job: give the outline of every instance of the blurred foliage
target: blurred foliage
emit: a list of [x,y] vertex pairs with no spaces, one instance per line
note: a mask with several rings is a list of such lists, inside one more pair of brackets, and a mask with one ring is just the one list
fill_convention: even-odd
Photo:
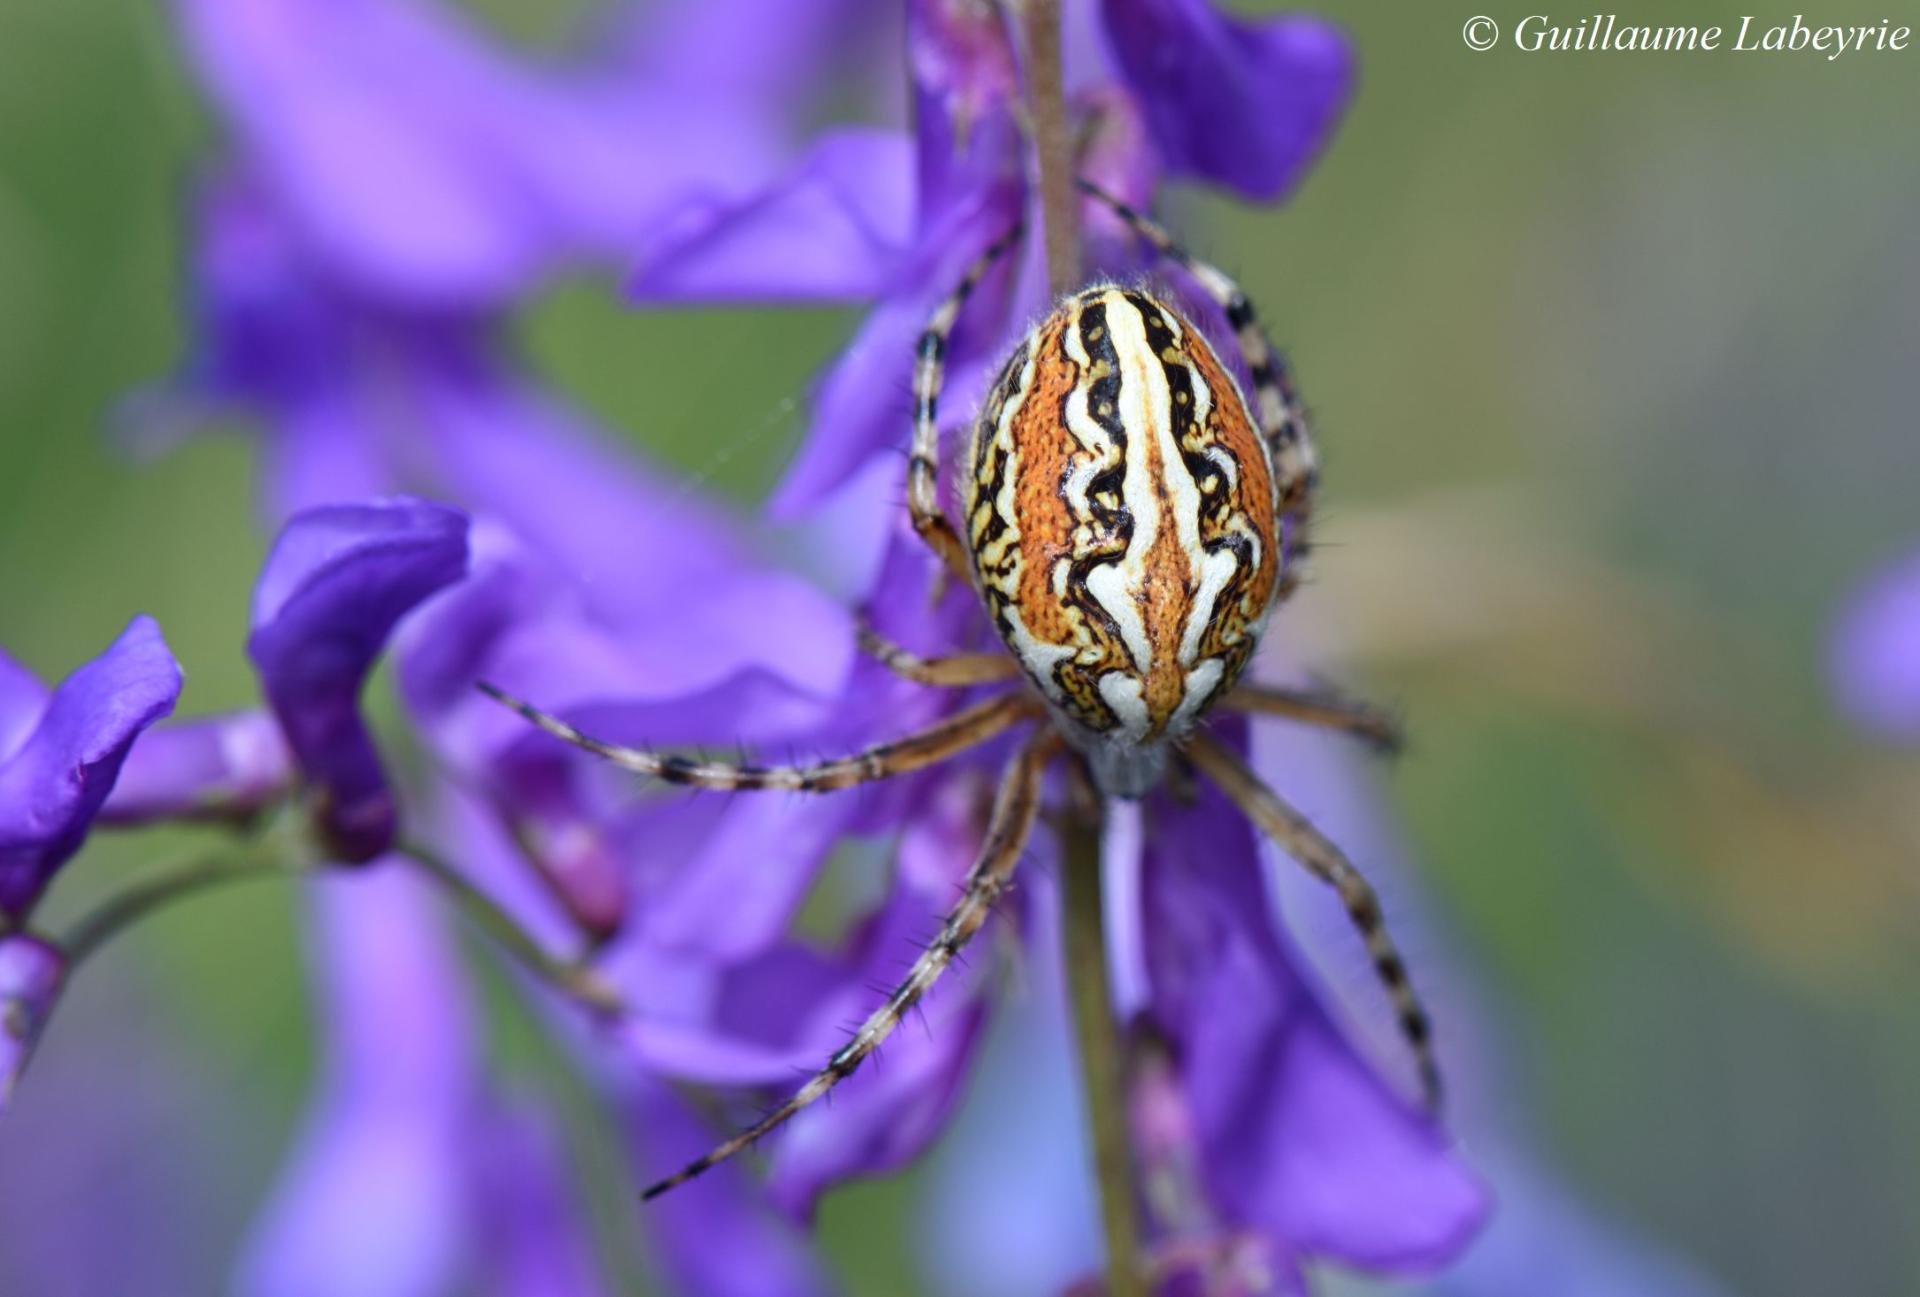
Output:
[[[1362,57],[1360,97],[1327,158],[1283,212],[1180,195],[1173,220],[1243,277],[1293,355],[1326,448],[1328,517],[1315,586],[1275,624],[1313,661],[1400,701],[1418,742],[1386,782],[1430,875],[1433,896],[1495,994],[1550,1151],[1601,1207],[1755,1294],[1892,1294],[1920,1288],[1920,1006],[1911,992],[1920,887],[1914,756],[1873,751],[1831,717],[1821,672],[1826,617],[1866,565],[1920,539],[1910,375],[1920,332],[1918,53],[1844,57],[1471,53],[1458,34],[1472,7],[1345,5]],[[101,649],[134,610],[156,614],[190,674],[186,714],[244,704],[252,695],[242,650],[248,592],[264,543],[250,500],[251,444],[228,429],[137,465],[107,435],[117,404],[186,355],[185,199],[217,136],[182,67],[161,8],[102,0],[0,0],[0,644],[49,678]],[[297,1117],[310,1051],[289,895],[229,893],[159,922],[87,970],[0,1135],[0,1204],[92,1174],[173,1175],[196,1185],[165,1221],[138,1222],[158,1291],[212,1291]],[[632,312],[601,278],[560,285],[515,325],[529,365],[681,481],[752,504],[776,478],[800,430],[807,379],[852,324],[847,312]],[[825,1236],[867,1293],[898,1292],[911,1263],[904,1191],[892,1183],[842,1193],[826,1209]],[[502,1060],[571,1092],[609,1256],[623,1251],[625,1175],[536,1031],[497,993]],[[80,896],[193,840],[172,835],[97,843],[62,890]],[[514,39],[550,44],[560,14],[497,2],[477,7]],[[25,1292],[54,1245],[0,1233],[0,1277]],[[1736,6],[1693,0],[1684,21],[1737,21]],[[57,1120],[95,1124],[77,1145]]]

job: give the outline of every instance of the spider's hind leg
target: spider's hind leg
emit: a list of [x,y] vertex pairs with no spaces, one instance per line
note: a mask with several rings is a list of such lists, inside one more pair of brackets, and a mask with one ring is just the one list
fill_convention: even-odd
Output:
[[790,1099],[756,1123],[673,1175],[643,1190],[642,1198],[653,1199],[741,1151],[835,1088],[873,1054],[916,1005],[984,924],[996,899],[1006,890],[1036,821],[1044,769],[1059,749],[1060,737],[1048,728],[1031,737],[1008,768],[997,790],[981,851],[964,884],[961,899],[948,914],[937,937],[925,948],[905,977],[818,1074],[806,1082]]
[[1404,731],[1397,717],[1385,710],[1325,688],[1297,688],[1242,682],[1225,695],[1218,704],[1222,709],[1260,715],[1268,715],[1345,733],[1388,755],[1397,754],[1404,745]]
[[1394,1004],[1400,1029],[1414,1057],[1427,1111],[1437,1114],[1441,1102],[1442,1081],[1432,1039],[1431,1020],[1409,981],[1406,965],[1387,931],[1378,898],[1371,885],[1339,849],[1294,808],[1269,789],[1238,755],[1206,734],[1195,735],[1186,754],[1213,783],[1277,845],[1337,891],[1353,923],[1364,940],[1379,979]]

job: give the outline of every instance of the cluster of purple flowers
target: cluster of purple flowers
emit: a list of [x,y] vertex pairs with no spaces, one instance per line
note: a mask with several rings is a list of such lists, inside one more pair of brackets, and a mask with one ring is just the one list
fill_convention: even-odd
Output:
[[[650,798],[476,694],[487,678],[614,741],[847,751],[938,717],[956,698],[896,678],[855,652],[855,617],[928,654],[985,646],[991,634],[966,590],[941,592],[897,504],[913,339],[966,264],[1031,206],[1018,57],[1003,7],[983,0],[909,0],[903,16],[854,0],[702,0],[607,17],[588,58],[536,64],[437,6],[391,0],[176,0],[184,42],[227,127],[229,150],[198,187],[195,356],[175,382],[137,403],[138,418],[172,425],[208,406],[239,407],[261,427],[268,513],[280,531],[255,592],[250,640],[265,709],[166,725],[182,675],[148,619],[51,693],[0,656],[1,1071],[15,1075],[64,978],[62,950],[30,931],[34,902],[95,824],[251,817],[291,802],[313,828],[310,927],[326,1054],[306,1125],[239,1266],[244,1294],[434,1294],[481,1273],[503,1294],[606,1292],[550,1116],[487,1075],[480,1018],[416,855],[445,860],[559,960],[579,960],[622,1006],[594,1013],[532,977],[524,988],[624,1130],[640,1179],[703,1151],[721,1129],[685,1101],[683,1087],[765,1098],[823,1060],[950,898],[978,843],[980,808],[1004,746],[898,782],[819,798]],[[1486,1218],[1488,1198],[1449,1143],[1354,1049],[1280,928],[1259,843],[1221,799],[1154,800],[1111,847],[1123,902],[1112,919],[1123,1011],[1142,1057],[1134,1105],[1154,1257],[1171,1291],[1298,1292],[1308,1261],[1425,1273],[1459,1254]],[[624,266],[635,302],[864,302],[869,314],[814,391],[809,432],[769,509],[816,539],[804,567],[776,562],[746,519],[654,477],[518,368],[498,337],[509,313],[558,270]],[[1204,182],[1262,202],[1287,194],[1330,135],[1353,79],[1338,30],[1312,17],[1235,20],[1201,0],[1091,0],[1070,7],[1068,80],[1086,176],[1143,209],[1165,181]],[[829,1293],[833,1287],[798,1227],[830,1187],[908,1164],[947,1126],[1003,997],[985,952],[929,999],[928,1024],[769,1141],[760,1176],[730,1165],[645,1209],[648,1261],[680,1290],[704,1295]],[[963,420],[995,360],[1046,301],[1037,254],[1025,256],[977,293],[956,333],[947,417]],[[856,69],[888,47],[905,49],[912,129],[845,127],[793,137],[830,86],[886,100]],[[853,842],[888,863],[881,893],[825,944],[794,935],[795,917],[832,856]],[[367,674],[389,649],[427,774],[400,794],[359,710]],[[1049,986],[1051,890],[1044,842],[1004,917]],[[1140,274],[1142,252],[1107,213],[1086,210],[1088,276]]]

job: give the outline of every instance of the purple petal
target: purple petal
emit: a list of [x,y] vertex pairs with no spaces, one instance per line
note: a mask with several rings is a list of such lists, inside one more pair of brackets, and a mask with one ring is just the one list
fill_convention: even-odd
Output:
[[[791,517],[812,507],[850,479],[875,454],[905,448],[911,438],[912,416],[910,385],[915,345],[936,306],[952,292],[968,266],[1019,218],[1019,189],[1007,184],[956,207],[942,227],[925,238],[924,250],[896,288],[870,312],[839,361],[823,376],[814,401],[811,432],[769,507],[777,517]],[[1008,310],[1005,265],[974,294],[955,332],[941,416],[950,443],[984,389],[988,364],[997,363]]]
[[466,1214],[465,1160],[477,1090],[472,1025],[452,948],[438,924],[426,887],[396,867],[321,879],[312,889],[317,927],[311,962],[322,993],[327,1042],[324,1074],[296,1147],[250,1240],[236,1288],[248,1297],[436,1297],[452,1288],[472,1238]]
[[1055,1294],[1085,1271],[1100,1253],[1096,1190],[1088,1173],[1091,1159],[1063,995],[1039,986],[1007,1007],[1007,1028],[995,1033],[952,1136],[936,1154],[933,1189],[919,1229],[937,1293],[958,1297],[980,1294]]
[[726,79],[709,79],[710,103],[689,105],[684,87],[668,88],[620,67],[548,68],[514,58],[449,7],[354,0],[269,0],[240,6],[213,0],[180,0],[181,19],[200,71],[302,238],[343,279],[390,298],[447,303],[500,301],[560,258],[615,255],[672,205],[711,188],[739,187],[769,170],[777,117]]
[[1340,29],[1322,19],[1294,14],[1252,21],[1223,15],[1209,0],[1101,0],[1111,52],[1142,102],[1159,155],[1171,171],[1227,186],[1252,199],[1274,200],[1291,188],[1324,145],[1346,101],[1352,81],[1352,50]]
[[594,1258],[583,1208],[567,1179],[568,1169],[557,1129],[536,1107],[495,1103],[483,1127],[473,1131],[467,1157],[477,1164],[476,1225],[489,1279],[501,1297],[595,1297],[608,1291]]
[[396,810],[375,748],[357,707],[364,680],[398,620],[424,598],[463,576],[467,560],[465,515],[444,506],[402,497],[365,504],[321,507],[294,517],[276,541],[255,591],[249,654],[315,797],[317,819],[331,849],[348,862],[370,861],[391,843],[396,826]]
[[1909,740],[1920,736],[1920,551],[1882,568],[1854,595],[1840,615],[1833,636],[1830,667],[1833,688],[1844,710],[1860,725],[1885,737]]
[[914,0],[908,7],[907,49],[913,90],[921,229],[925,234],[943,222],[952,206],[969,202],[976,193],[1022,178],[1023,136],[1015,120],[1020,95],[1018,66],[1007,15],[1001,6],[976,4],[969,0]]
[[9,759],[27,739],[37,725],[49,699],[49,692],[31,672],[0,651],[0,763]]
[[[1105,83],[1088,88],[1076,97],[1075,108],[1086,123],[1077,174],[1138,211],[1151,211],[1161,166],[1138,99],[1119,84]],[[1136,273],[1142,254],[1140,239],[1107,203],[1084,197],[1079,206],[1085,229],[1087,263],[1104,274],[1120,277]]]
[[295,776],[292,757],[278,723],[265,712],[249,711],[164,725],[150,732],[129,754],[113,790],[99,813],[99,822],[124,826],[178,819],[245,820],[290,791]]
[[909,243],[913,213],[911,142],[902,135],[865,128],[829,132],[791,171],[741,202],[684,213],[671,233],[654,240],[628,284],[631,298],[648,303],[703,301],[825,301],[874,297],[890,282]]
[[[181,689],[181,672],[152,619],[137,616],[105,654],[77,670],[55,690],[30,736],[0,766],[0,909],[18,916],[36,899],[53,875],[79,848],[98,809],[105,800],[135,739],[152,723],[171,711]],[[20,696],[17,672],[13,691]]]
[[12,935],[0,939],[0,1114],[10,1105],[12,1094],[64,981],[66,962],[61,952],[48,943],[30,935]]
[[1145,871],[1148,955],[1155,995],[1154,1018],[1172,1040],[1202,1148],[1205,1178],[1230,1220],[1261,1228],[1287,1253],[1331,1257],[1374,1268],[1419,1272],[1455,1255],[1481,1225],[1488,1207],[1483,1192],[1457,1162],[1443,1136],[1390,1091],[1348,1044],[1299,970],[1275,925],[1272,904],[1250,827],[1211,790],[1191,809],[1162,798],[1151,803]]

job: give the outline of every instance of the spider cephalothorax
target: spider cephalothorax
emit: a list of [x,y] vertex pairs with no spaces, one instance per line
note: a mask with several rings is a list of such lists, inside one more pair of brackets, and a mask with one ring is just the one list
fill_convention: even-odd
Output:
[[1099,284],[1064,299],[1014,347],[978,414],[960,465],[964,527],[958,531],[939,504],[937,407],[949,335],[975,285],[1020,236],[1014,229],[985,252],[933,315],[918,347],[907,505],[915,528],[953,577],[975,588],[1009,651],[923,659],[867,633],[864,646],[900,675],[934,686],[1015,685],[917,732],[852,756],[808,765],[766,766],[701,761],[605,743],[486,684],[481,687],[551,734],[644,775],[692,787],[826,792],[927,767],[1022,724],[1034,727],[1000,781],[978,857],[958,902],[906,977],[813,1078],[762,1120],[644,1193],[651,1198],[731,1156],[830,1090],[875,1051],[981,927],[1010,880],[1037,817],[1043,773],[1068,745],[1080,752],[1102,792],[1126,798],[1145,794],[1177,753],[1293,857],[1337,890],[1394,1002],[1431,1106],[1439,1086],[1428,1026],[1370,886],[1333,843],[1259,779],[1241,757],[1198,725],[1212,707],[1284,717],[1392,745],[1395,730],[1371,709],[1326,694],[1238,682],[1272,607],[1292,591],[1305,550],[1315,472],[1311,442],[1286,371],[1237,286],[1123,203],[1083,184],[1218,306],[1230,324],[1253,387],[1251,403],[1195,324],[1147,289]]
[[1238,386],[1197,328],[1144,290],[1098,285],[1071,296],[1028,334],[1011,355],[976,419],[962,474],[965,534],[979,591],[1007,647],[1089,759],[1098,785],[1117,796],[1140,796],[1157,782],[1168,750],[1240,675],[1264,623],[1278,577],[1277,504],[1266,448]]

